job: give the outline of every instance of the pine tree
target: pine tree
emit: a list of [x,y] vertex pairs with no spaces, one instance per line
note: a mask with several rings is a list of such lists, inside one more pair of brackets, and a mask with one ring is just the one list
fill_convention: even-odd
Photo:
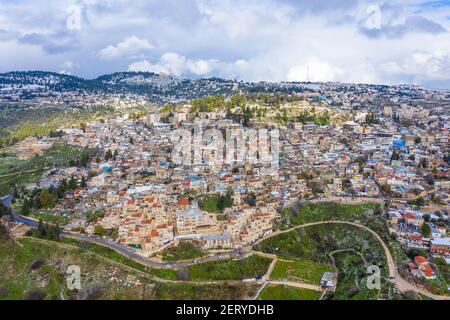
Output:
[[429,238],[431,235],[431,229],[428,223],[424,223],[421,230],[422,234],[425,238]]
[[86,180],[84,176],[83,176],[81,180],[80,186],[82,187],[80,188],[86,188],[87,186]]
[[73,190],[77,188],[78,186],[77,182],[74,176],[72,176],[69,182],[69,185],[68,186],[70,190]]
[[112,154],[111,150],[109,150],[106,152],[105,159],[107,161],[113,158],[113,154]]

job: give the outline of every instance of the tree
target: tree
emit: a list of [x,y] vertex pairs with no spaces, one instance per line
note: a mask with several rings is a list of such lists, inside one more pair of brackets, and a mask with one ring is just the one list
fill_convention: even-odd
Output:
[[408,249],[407,256],[411,259],[413,259],[418,256],[423,256],[421,257],[427,258],[428,254],[426,253],[428,252],[423,249],[417,248],[413,248],[409,250]]
[[374,211],[374,214],[377,215],[381,215],[385,212],[384,211],[381,205],[377,205]]
[[370,112],[366,115],[365,120],[366,124],[375,124],[379,123],[379,122],[374,113],[372,112]]
[[4,216],[5,215],[9,215],[11,214],[11,210],[7,207],[1,202],[0,203],[0,217]]
[[102,226],[98,225],[96,225],[94,229],[94,234],[96,234],[98,236],[102,237],[106,235],[106,231]]
[[428,223],[424,223],[422,226],[421,230],[422,234],[425,238],[429,238],[431,235],[431,229]]
[[68,185],[69,190],[73,190],[77,188],[78,186],[78,185],[77,181],[73,175],[72,175]]
[[223,212],[224,209],[232,206],[233,204],[233,199],[229,193],[228,192],[226,196],[220,196],[217,203],[217,206],[220,211]]
[[80,185],[81,188],[85,188],[87,187],[87,183],[85,177],[83,176],[81,180]]
[[113,155],[111,150],[107,150],[106,154],[105,155],[105,160],[107,161],[113,159]]
[[45,238],[46,234],[46,229],[43,223],[43,220],[41,219],[39,219],[39,225],[38,223],[37,234],[39,238],[39,236]]
[[29,215],[30,211],[30,203],[28,199],[29,198],[25,198],[23,201],[21,213],[26,216]]
[[252,193],[250,194],[249,194],[244,198],[244,202],[250,206],[254,207],[255,205],[256,207],[256,195]]
[[245,107],[243,110],[243,125],[246,126],[253,117],[253,113],[250,107]]
[[64,198],[65,193],[67,186],[66,179],[62,180],[58,186],[57,191],[57,198],[60,199]]
[[[0,224],[0,241],[6,241],[10,239],[10,236],[8,231],[5,226],[1,223]],[[1,285],[0,287],[0,299],[1,297]]]
[[395,161],[400,159],[400,154],[398,152],[394,151],[391,156],[390,161],[390,162]]
[[52,205],[53,205],[53,195],[47,189],[43,189],[45,190],[42,190],[39,197],[41,206],[45,208],[47,208]]
[[423,198],[421,197],[415,200],[410,202],[410,204],[418,206],[424,206],[425,202]]
[[427,159],[425,158],[423,158],[420,160],[419,167],[423,168],[427,168],[428,162],[427,164]]

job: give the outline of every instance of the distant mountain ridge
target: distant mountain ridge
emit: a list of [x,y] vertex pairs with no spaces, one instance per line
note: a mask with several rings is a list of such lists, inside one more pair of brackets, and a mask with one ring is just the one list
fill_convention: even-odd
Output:
[[[339,91],[353,90],[356,84],[322,83],[282,82],[278,83],[264,82],[254,83],[214,78],[195,79],[181,78],[173,76],[148,72],[120,72],[104,75],[94,79],[84,79],[76,76],[53,72],[37,71],[14,71],[0,74],[0,100],[6,101],[13,96],[21,100],[32,100],[33,98],[51,95],[63,95],[73,93],[75,97],[78,93],[100,95],[116,94],[123,95],[136,95],[144,97],[150,101],[156,103],[179,102],[212,95],[259,92],[268,93],[281,93],[302,92],[306,90],[320,91],[323,86],[330,86]],[[365,87],[375,88],[380,91],[385,91],[390,86],[382,85],[361,85]],[[398,90],[400,94],[405,94],[401,91],[410,86],[404,86]]]
[[165,102],[183,100],[187,100],[208,95],[229,94],[241,91],[246,91],[251,84],[246,84],[232,80],[225,80],[216,78],[204,79],[182,79],[177,77],[157,74],[148,72],[123,72],[104,75],[94,79],[89,80],[74,76],[59,73],[38,71],[16,71],[0,74],[0,96],[4,96],[12,93],[32,95],[36,96],[40,93],[49,92],[58,93],[82,91],[89,93],[102,94],[135,94],[145,96],[155,102]]

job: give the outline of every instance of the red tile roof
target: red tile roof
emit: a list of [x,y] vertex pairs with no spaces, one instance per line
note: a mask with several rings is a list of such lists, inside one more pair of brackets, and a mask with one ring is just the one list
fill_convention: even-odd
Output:
[[412,235],[408,237],[410,238],[409,239],[413,241],[421,241],[423,240],[422,236]]
[[148,197],[144,200],[148,203],[153,203],[155,201],[155,197]]
[[188,198],[184,197],[183,197],[179,199],[177,203],[177,205],[182,206],[186,206],[190,205],[190,202]]
[[416,264],[418,264],[419,265],[428,263],[428,260],[425,258],[421,256],[416,256],[415,259]]
[[424,269],[421,270],[426,277],[432,277],[433,275],[433,270],[431,266],[429,265],[426,266],[422,268]]
[[406,213],[404,216],[405,219],[416,219],[416,216],[410,213]]

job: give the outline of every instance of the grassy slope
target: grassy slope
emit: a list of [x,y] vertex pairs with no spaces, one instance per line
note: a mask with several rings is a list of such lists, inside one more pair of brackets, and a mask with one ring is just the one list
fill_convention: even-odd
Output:
[[325,203],[304,204],[299,209],[285,210],[282,212],[280,220],[277,223],[279,228],[283,230],[295,226],[313,222],[326,221],[344,221],[357,223],[366,226],[377,233],[385,242],[389,246],[391,253],[398,264],[408,259],[397,241],[393,240],[390,236],[387,227],[386,220],[383,215],[376,214],[376,208],[378,204],[371,202],[366,202],[358,205],[337,203],[333,202],[323,202]]
[[161,252],[162,257],[163,261],[172,262],[195,259],[195,258],[199,258],[207,254],[195,245],[191,243],[186,242],[174,247],[170,247]]
[[[308,260],[318,263],[327,265],[331,268],[332,259],[330,257],[330,253],[336,250],[345,249],[353,249],[362,255],[366,260],[367,264],[364,264],[359,254],[346,254],[354,259],[350,263],[337,259],[336,266],[340,272],[337,291],[334,297],[338,299],[378,299],[380,291],[370,291],[364,289],[366,285],[367,277],[365,273],[366,267],[373,264],[380,266],[383,274],[386,275],[387,270],[384,252],[380,244],[376,241],[372,235],[362,230],[352,226],[344,225],[319,225],[305,228],[301,228],[266,240],[261,243],[257,249],[264,252],[275,254],[285,259],[298,260]],[[356,284],[357,282],[361,288],[357,295],[351,296],[350,291]],[[382,280],[383,289],[382,293],[382,297],[386,297],[388,290],[384,280]],[[308,273],[317,280],[319,276],[319,272],[315,273]],[[275,272],[275,276],[284,273],[282,269]],[[338,258],[336,253],[334,258]]]
[[61,241],[64,243],[76,246],[88,251],[92,252],[103,257],[116,261],[130,267],[141,271],[146,272],[163,279],[172,280],[176,280],[177,278],[175,270],[154,269],[150,269],[143,265],[135,261],[130,259],[115,251],[109,248],[99,245],[83,241],[76,240],[76,239],[65,238]]
[[[0,285],[8,290],[8,294],[0,299],[23,299],[24,293],[28,289],[41,287],[43,291],[47,294],[46,299],[60,299],[61,291],[67,299],[71,293],[66,289],[65,276],[65,271],[69,265],[79,265],[82,272],[82,285],[84,289],[100,287],[104,290],[101,299],[212,299],[244,299],[255,294],[257,287],[242,285],[223,285],[167,284],[155,283],[149,279],[113,263],[102,259],[81,249],[62,248],[56,244],[25,238],[20,241],[22,247],[11,242],[0,242]],[[31,273],[31,265],[39,258],[43,258],[46,264],[38,270]],[[137,277],[133,281],[128,282],[129,275]]]
[[257,276],[262,276],[266,273],[271,261],[271,259],[266,258],[255,255],[253,255],[248,258],[243,260],[230,260],[216,261],[203,263],[188,267],[192,280],[240,280],[254,278]]
[[324,264],[317,263],[309,260],[291,260],[293,261],[278,260],[274,269],[271,275],[271,279],[289,280],[298,281],[314,284],[319,284],[321,278],[324,272],[334,272],[335,270],[332,266]]
[[332,202],[325,202],[321,203],[304,204],[297,210],[284,210],[278,226],[282,229],[287,229],[291,227],[313,222],[330,220],[337,221],[345,221],[359,223],[369,226],[370,225],[379,224],[378,218],[372,214],[377,205],[376,203],[368,202],[357,205],[336,203]]
[[331,262],[329,255],[332,251],[343,249],[353,249],[366,255],[368,260],[376,260],[376,258],[382,258],[380,262],[384,262],[385,258],[383,249],[376,239],[369,233],[356,227],[348,225],[323,224],[294,230],[288,233],[282,234],[276,237],[267,239],[257,246],[257,250],[277,255],[282,258],[291,260],[300,259],[305,259],[320,263],[330,264]]
[[260,300],[319,300],[321,293],[319,292],[307,289],[292,287],[288,287],[280,285],[276,285],[274,286],[272,285],[265,288],[261,293],[259,297]]
[[69,165],[71,160],[77,160],[84,149],[77,148],[62,144],[56,144],[50,150],[45,151],[43,155],[34,157],[27,160],[19,160],[15,157],[10,157],[0,158],[0,195],[8,194],[10,190],[11,184],[21,185],[31,182],[40,178],[46,167],[49,167],[54,165],[63,167]]

